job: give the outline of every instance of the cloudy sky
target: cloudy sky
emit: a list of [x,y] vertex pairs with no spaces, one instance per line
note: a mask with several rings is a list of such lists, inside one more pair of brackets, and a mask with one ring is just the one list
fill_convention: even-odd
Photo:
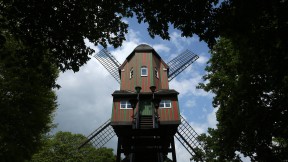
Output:
[[[208,127],[215,127],[216,123],[215,110],[211,105],[213,94],[195,88],[199,83],[203,82],[202,77],[205,73],[204,69],[209,58],[207,43],[199,42],[198,37],[187,38],[181,37],[180,32],[171,28],[170,31],[171,40],[163,40],[158,37],[152,39],[147,32],[147,24],[138,24],[136,20],[132,19],[126,19],[122,21],[129,23],[129,31],[126,36],[126,40],[121,47],[116,49],[109,47],[108,49],[116,58],[121,64],[125,59],[134,49],[138,45],[144,43],[153,47],[166,63],[187,49],[199,55],[200,58],[184,71],[170,82],[170,89],[174,89],[180,93],[178,97],[181,113],[190,123],[198,134],[206,132]],[[54,123],[58,125],[52,132],[63,131],[69,131],[75,133],[80,133],[87,136],[94,130],[110,118],[112,107],[112,98],[111,94],[116,90],[121,89],[118,83],[95,58],[91,58],[77,73],[70,71],[61,74],[57,81],[62,87],[56,92],[58,96],[58,109],[55,114]],[[176,148],[177,160],[183,162],[190,162],[190,155],[180,143],[175,138],[176,144]],[[106,146],[116,149],[116,138],[108,142]],[[103,47],[93,47],[97,53]],[[88,47],[92,44],[87,42]]]

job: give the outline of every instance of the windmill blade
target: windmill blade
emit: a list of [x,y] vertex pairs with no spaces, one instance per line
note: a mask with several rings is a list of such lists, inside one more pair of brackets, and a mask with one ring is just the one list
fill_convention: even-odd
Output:
[[178,127],[178,129],[175,135],[176,139],[180,142],[191,155],[192,156],[198,156],[201,158],[199,154],[198,154],[196,150],[199,149],[203,151],[204,149],[203,147],[197,138],[199,136],[189,123],[185,120],[183,116],[181,116],[181,123]]
[[188,50],[187,50],[182,53],[166,64],[169,66],[169,70],[168,79],[169,82],[184,70],[199,58],[199,56]]
[[101,51],[94,55],[94,56],[108,71],[117,81],[119,84],[120,82],[120,78],[118,69],[121,65],[112,54],[107,51],[106,49],[102,49]]
[[88,143],[92,143],[94,147],[99,148],[103,146],[111,139],[116,135],[111,125],[110,124],[110,119],[109,119],[102,125],[90,134],[87,138],[88,140],[84,141],[82,145],[77,148],[80,149],[86,145]]

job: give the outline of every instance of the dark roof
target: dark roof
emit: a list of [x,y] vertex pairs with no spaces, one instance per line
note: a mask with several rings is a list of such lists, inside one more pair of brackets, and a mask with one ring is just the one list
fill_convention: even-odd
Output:
[[160,94],[158,95],[167,94],[179,94],[176,90],[172,89],[162,89],[157,91],[156,90],[155,94]]
[[157,52],[150,46],[146,44],[141,44],[137,46],[126,59],[126,60],[130,60],[130,59],[135,53],[136,52],[151,52],[160,59],[161,59],[161,58]]
[[141,44],[137,46],[134,50],[135,51],[150,51],[154,50],[152,47],[146,44]]
[[[172,89],[162,89],[157,91],[156,90],[155,95],[162,95],[160,96],[165,95],[163,96],[168,95],[177,95],[179,94],[176,90]],[[124,95],[127,96],[127,95],[129,96],[138,95],[134,92],[123,90],[117,90],[111,95],[114,96],[120,96]],[[150,95],[153,93],[151,92],[140,92],[141,95]]]
[[127,61],[129,61],[135,54],[137,52],[141,53],[142,52],[151,52],[164,64],[165,68],[167,68],[169,72],[169,66],[164,62],[156,51],[150,46],[146,44],[141,44],[137,46],[131,53],[131,54],[128,55],[126,59],[119,68],[118,71],[119,69],[120,79],[121,77],[121,72],[120,72],[122,68],[126,65]]

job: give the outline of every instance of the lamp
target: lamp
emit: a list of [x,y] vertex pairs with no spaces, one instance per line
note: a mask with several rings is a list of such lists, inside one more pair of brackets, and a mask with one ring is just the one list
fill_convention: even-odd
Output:
[[154,99],[154,93],[156,89],[156,86],[150,86],[150,90],[152,91],[152,95],[153,95],[152,99]]
[[135,89],[135,91],[139,94],[142,88],[140,86],[136,86]]
[[156,86],[150,86],[150,90],[154,93],[156,89]]

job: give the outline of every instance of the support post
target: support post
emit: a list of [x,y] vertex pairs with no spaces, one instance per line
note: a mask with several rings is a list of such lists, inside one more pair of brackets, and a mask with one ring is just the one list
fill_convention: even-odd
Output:
[[118,140],[117,149],[117,153],[116,162],[120,162],[121,158],[121,139],[119,136]]
[[171,140],[172,154],[172,161],[175,162],[176,162],[176,157],[175,146],[174,137],[172,136]]

